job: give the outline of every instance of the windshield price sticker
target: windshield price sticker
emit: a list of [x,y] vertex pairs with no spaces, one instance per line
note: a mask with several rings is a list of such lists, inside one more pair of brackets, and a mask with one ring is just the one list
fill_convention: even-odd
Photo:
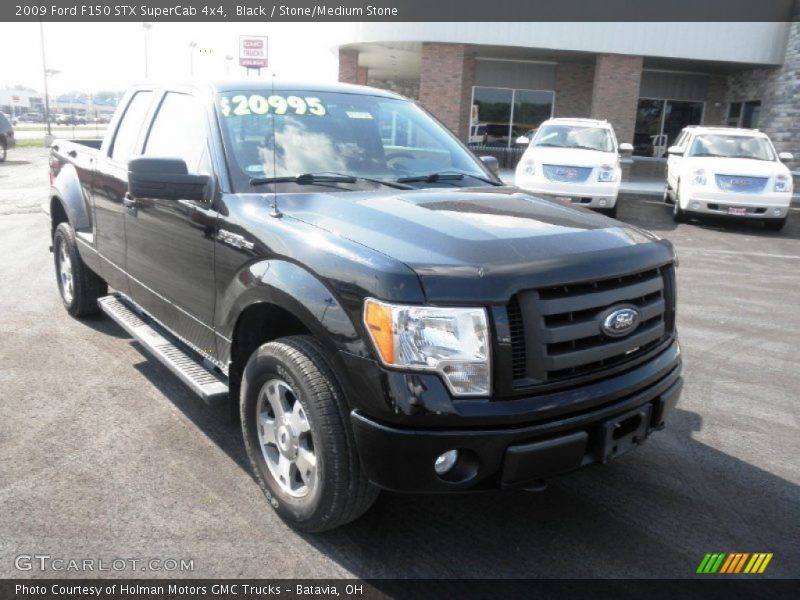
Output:
[[317,97],[308,97],[275,95],[265,96],[257,94],[248,95],[240,94],[229,97],[222,96],[219,102],[221,112],[224,117],[273,114],[278,115],[288,114],[293,115],[300,115],[323,116],[327,114],[326,108]]
[[374,118],[371,113],[364,111],[346,111],[347,116],[351,119],[368,119],[370,120]]

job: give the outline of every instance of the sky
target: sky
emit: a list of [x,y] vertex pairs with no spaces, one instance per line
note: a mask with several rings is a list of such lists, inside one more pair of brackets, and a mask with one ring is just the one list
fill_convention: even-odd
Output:
[[[148,71],[150,80],[189,79],[191,42],[198,43],[194,53],[194,77],[218,78],[226,76],[226,54],[235,57],[230,65],[230,75],[245,77],[245,69],[238,66],[238,35],[268,36],[269,68],[261,71],[263,76],[274,74],[280,78],[313,81],[336,81],[338,72],[338,57],[334,50],[337,45],[347,41],[350,25],[339,23],[249,23],[153,23],[148,35]],[[144,80],[144,29],[140,23],[43,23],[47,68],[61,71],[50,78],[50,92],[56,94],[72,91],[124,90],[130,85]],[[42,90],[43,84],[39,23],[0,23],[0,88],[18,84]]]

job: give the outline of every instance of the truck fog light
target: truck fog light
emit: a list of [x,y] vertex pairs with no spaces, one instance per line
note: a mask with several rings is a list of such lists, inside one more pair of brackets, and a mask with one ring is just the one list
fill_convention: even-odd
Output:
[[435,472],[439,475],[443,475],[450,471],[456,463],[458,459],[458,450],[453,449],[443,453],[436,458],[434,465]]
[[774,209],[773,210],[773,215],[776,216],[780,216],[782,212],[780,208],[776,208]]
[[607,203],[605,199],[601,199],[600,201],[599,199],[599,206],[606,206]]
[[700,208],[700,203],[695,201],[690,204],[690,208],[696,210]]

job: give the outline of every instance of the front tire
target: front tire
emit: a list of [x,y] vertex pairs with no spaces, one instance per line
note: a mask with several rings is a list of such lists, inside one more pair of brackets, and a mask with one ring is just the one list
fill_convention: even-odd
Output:
[[97,299],[107,294],[107,285],[103,280],[83,263],[77,248],[74,231],[68,222],[62,222],[56,228],[53,239],[53,246],[54,262],[59,292],[64,306],[71,315],[78,318],[95,314],[99,311]]
[[677,223],[683,223],[687,221],[687,217],[685,212],[680,206],[680,186],[676,187],[675,195],[673,205],[673,220]]
[[764,221],[764,225],[767,230],[772,231],[781,231],[784,227],[787,221],[787,217],[780,219],[772,219]]
[[618,206],[616,203],[613,207],[609,208],[605,208],[599,209],[600,212],[605,215],[612,218],[616,218],[617,216],[617,210]]
[[7,156],[7,143],[4,139],[0,139],[0,162],[4,162],[6,160]]
[[317,532],[335,528],[356,519],[369,509],[379,493],[362,474],[349,423],[349,413],[344,397],[324,356],[326,352],[314,338],[307,336],[290,336],[262,345],[251,356],[243,372],[240,396],[241,425],[247,454],[259,485],[278,515],[292,527],[307,532]]

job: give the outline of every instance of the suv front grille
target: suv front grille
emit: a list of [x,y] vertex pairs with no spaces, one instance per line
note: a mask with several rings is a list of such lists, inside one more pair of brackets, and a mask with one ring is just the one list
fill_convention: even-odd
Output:
[[[507,307],[511,338],[511,372],[513,388],[518,388],[567,381],[574,378],[602,372],[642,356],[672,335],[674,328],[674,271],[670,265],[628,275],[521,292],[512,297]],[[600,316],[610,308],[619,305],[635,305],[641,314],[637,329],[625,337],[609,337],[601,331]]]

